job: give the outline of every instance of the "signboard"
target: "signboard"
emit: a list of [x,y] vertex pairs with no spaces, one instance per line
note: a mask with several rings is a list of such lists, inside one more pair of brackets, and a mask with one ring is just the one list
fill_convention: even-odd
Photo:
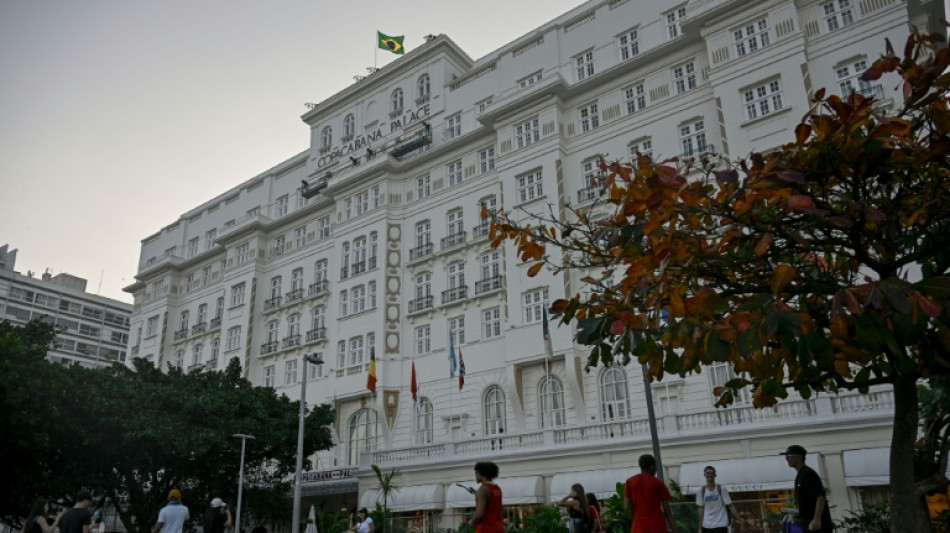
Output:
[[[326,152],[317,162],[318,169],[333,164],[341,158],[370,147],[373,142],[384,140],[382,127],[363,135],[357,136],[347,144],[334,147]],[[427,104],[418,109],[408,111],[401,116],[395,118],[390,122],[388,136],[426,118],[430,113],[430,106]]]
[[306,472],[301,472],[301,482],[313,482],[337,480],[349,479],[355,477],[355,470],[351,469],[340,469],[336,470],[330,470]]

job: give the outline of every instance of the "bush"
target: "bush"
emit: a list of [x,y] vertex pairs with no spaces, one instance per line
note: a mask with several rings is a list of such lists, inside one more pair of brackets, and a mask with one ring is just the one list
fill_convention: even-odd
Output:
[[880,501],[865,504],[862,510],[848,512],[849,516],[846,517],[837,524],[838,529],[847,533],[890,533],[889,520],[888,514],[889,510],[888,502]]
[[524,520],[524,531],[527,533],[565,533],[565,528],[561,520],[560,513],[554,508],[545,506],[541,506],[534,509],[534,512]]

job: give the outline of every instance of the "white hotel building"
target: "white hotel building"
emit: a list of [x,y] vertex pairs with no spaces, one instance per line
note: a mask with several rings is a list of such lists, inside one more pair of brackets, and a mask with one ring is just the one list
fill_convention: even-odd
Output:
[[[304,506],[373,506],[377,492],[370,464],[398,468],[401,490],[390,505],[401,512],[436,514],[473,506],[472,497],[455,483],[470,481],[475,460],[496,460],[509,513],[561,498],[577,480],[601,495],[636,470],[636,458],[651,449],[640,366],[584,369],[587,349],[572,343],[572,330],[552,326],[555,358],[547,364],[541,336],[541,306],[580,289],[575,275],[529,277],[510,246],[493,251],[478,212],[481,204],[540,211],[588,203],[597,195],[589,180],[598,156],[627,160],[637,149],[658,158],[714,152],[737,158],[789,142],[814,90],[861,91],[890,106],[901,99],[894,82],[868,83],[857,78],[883,50],[886,37],[899,48],[911,25],[936,32],[943,7],[940,1],[910,0],[692,0],[688,1],[592,0],[475,61],[443,34],[312,108],[301,118],[311,129],[311,146],[199,206],[143,240],[137,282],[125,289],[135,296],[130,353],[164,365],[217,368],[237,356],[253,384],[272,387],[293,398],[299,394],[304,354],[321,353],[324,365],[309,367],[307,400],[336,405],[335,447],[317,455],[304,487]],[[712,389],[730,374],[722,366],[684,379],[669,377],[652,385],[666,476],[693,493],[702,482],[701,467],[716,464],[720,481],[740,497],[757,498],[791,489],[794,474],[776,454],[793,442],[810,450],[808,461],[823,477],[839,516],[886,486],[893,402],[888,391],[786,400],[773,409],[755,410],[746,396],[730,409],[714,409]],[[450,334],[468,369],[463,390],[449,375]],[[365,390],[370,352],[376,353],[379,384],[375,397]],[[414,361],[423,400],[418,414],[410,400],[410,371]]]

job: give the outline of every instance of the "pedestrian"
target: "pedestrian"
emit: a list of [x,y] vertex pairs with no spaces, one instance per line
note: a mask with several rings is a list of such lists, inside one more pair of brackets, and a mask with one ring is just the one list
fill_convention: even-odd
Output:
[[799,445],[792,445],[779,455],[785,455],[788,466],[796,470],[795,488],[798,505],[798,521],[808,531],[814,531],[822,533],[830,533],[834,531],[834,525],[831,519],[829,507],[823,485],[820,478],[815,470],[805,464],[807,452],[805,448]]
[[168,496],[168,504],[160,510],[156,524],[152,528],[151,533],[182,533],[184,524],[190,517],[188,508],[181,503],[181,492],[177,489],[170,489]]
[[492,481],[499,475],[499,467],[494,462],[479,462],[474,465],[475,479],[480,485],[475,494],[476,498],[475,510],[472,517],[467,524],[475,529],[476,533],[504,533],[504,526],[502,512],[502,492],[500,487]]
[[665,484],[656,477],[657,465],[655,458],[649,454],[640,455],[638,462],[641,472],[627,479],[625,484],[624,495],[624,506],[632,520],[631,533],[679,533],[670,505],[671,495]]
[[715,468],[707,465],[704,469],[705,483],[696,496],[696,504],[699,508],[700,522],[700,533],[727,533],[730,522],[730,516],[734,521],[738,518],[732,505],[732,501],[728,490],[715,482],[717,474]]
[[586,495],[588,503],[588,513],[590,514],[593,524],[593,529],[594,533],[604,533],[605,529],[601,512],[601,506],[595,494],[591,493],[587,493]]
[[371,533],[375,532],[375,527],[372,519],[369,515],[367,509],[364,507],[359,509],[356,523],[351,526],[351,531],[358,533]]
[[570,493],[562,498],[557,504],[557,506],[567,508],[570,519],[571,529],[574,533],[591,533],[591,518],[589,513],[586,494],[581,484],[573,484]]
[[33,504],[29,514],[21,529],[21,533],[52,533],[55,528],[59,525],[63,512],[58,513],[55,519],[50,526],[47,517],[50,511],[50,506],[48,500],[39,497]]
[[91,495],[88,491],[82,490],[77,493],[74,498],[75,502],[73,507],[64,512],[59,520],[60,524],[60,533],[90,533],[90,527],[92,520],[92,515],[88,509],[92,504],[92,499]]
[[204,516],[203,525],[203,533],[224,533],[225,529],[232,527],[232,517],[228,507],[220,498],[214,497],[210,503],[210,507]]

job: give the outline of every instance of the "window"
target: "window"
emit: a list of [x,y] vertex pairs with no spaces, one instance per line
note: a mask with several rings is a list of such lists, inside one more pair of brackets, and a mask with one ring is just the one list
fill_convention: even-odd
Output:
[[652,150],[652,137],[644,137],[630,143],[629,148],[630,158],[636,163],[638,153],[653,158]]
[[344,119],[343,126],[343,138],[347,139],[351,138],[355,133],[355,119],[353,114],[347,114]]
[[272,320],[268,322],[267,331],[265,339],[267,344],[272,346],[278,342],[279,336],[279,320]]
[[449,186],[457,185],[462,183],[463,174],[462,171],[462,160],[458,160],[448,164],[447,169],[448,182]]
[[273,364],[264,368],[264,375],[263,386],[273,388],[275,379],[275,368]]
[[212,268],[210,265],[203,267],[201,274],[201,285],[206,287],[206,286],[210,285],[211,279]]
[[379,429],[376,410],[368,408],[363,408],[358,411],[351,418],[349,423],[347,459],[349,465],[356,465],[360,464],[360,457],[363,453],[375,451],[378,445],[378,441]]
[[330,228],[331,228],[330,219],[330,215],[318,219],[317,224],[317,230],[318,238],[322,239],[329,238],[331,233]]
[[480,257],[480,262],[481,280],[489,280],[498,276],[500,276],[500,255],[498,251],[491,251],[484,254]]
[[[180,321],[179,330],[187,330],[189,326],[189,311],[181,311],[180,317]],[[83,332],[81,326],[80,330],[81,334]],[[86,325],[81,325],[84,326]]]
[[157,334],[157,330],[159,317],[154,315],[153,317],[149,317],[146,323],[146,337],[150,337]]
[[238,349],[240,346],[241,326],[236,326],[228,329],[226,343],[226,350],[229,351]]
[[583,201],[592,199],[598,195],[601,182],[600,178],[602,174],[599,164],[599,158],[594,158],[583,161],[582,168],[582,172],[584,185],[584,189],[579,193],[578,201]]
[[582,132],[589,132],[599,127],[599,122],[598,105],[596,102],[584,107],[579,110],[580,127]]
[[350,242],[343,242],[341,246],[341,262],[342,266],[341,273],[341,279],[344,279],[350,276],[349,270],[350,264]]
[[372,188],[370,192],[371,192],[371,204],[373,209],[378,209],[381,205],[381,200],[380,187],[377,185]]
[[447,140],[455,139],[461,135],[461,117],[460,113],[455,115],[451,116],[446,119],[445,136]]
[[377,306],[377,295],[376,282],[371,280],[368,284],[368,305],[370,309],[375,309]]
[[359,365],[363,363],[364,349],[364,340],[362,336],[358,336],[350,339],[349,364],[351,366]]
[[345,289],[340,292],[340,316],[345,318],[348,314],[348,293]]
[[631,114],[646,108],[646,93],[644,83],[639,83],[625,89],[624,90],[624,101],[625,99],[627,113]]
[[573,62],[575,69],[576,81],[581,81],[593,75],[594,73],[593,51],[587,51],[573,58]]
[[330,126],[326,126],[322,129],[321,136],[321,149],[326,150],[330,148],[332,144],[332,129]]
[[485,425],[484,430],[486,435],[496,435],[505,433],[506,429],[506,407],[504,394],[500,387],[493,385],[486,391],[483,402],[483,416]]
[[517,145],[519,149],[526,147],[539,141],[539,121],[538,117],[534,117],[516,126],[516,133]]
[[242,265],[249,260],[249,243],[245,243],[238,246],[235,251],[235,261],[237,265]]
[[541,422],[541,427],[545,428],[560,427],[565,425],[566,419],[564,400],[563,386],[561,382],[557,377],[548,375],[541,380],[538,391]]
[[344,201],[343,216],[345,220],[349,220],[352,216],[352,210],[353,198],[346,198]]
[[215,243],[216,235],[216,228],[210,230],[205,233],[205,249],[207,250],[213,247]]
[[199,239],[200,238],[196,237],[189,240],[187,248],[187,257],[191,257],[195,256],[198,252],[199,243]]
[[415,278],[415,296],[417,299],[426,297],[431,295],[431,273],[419,273]]
[[356,194],[355,199],[356,215],[358,216],[368,212],[369,210],[369,190]]
[[852,0],[836,0],[822,5],[823,12],[826,22],[828,31],[833,32],[843,27],[851,25],[854,21]]
[[366,347],[367,353],[371,354],[375,354],[375,333],[371,332],[366,334]]
[[477,115],[481,115],[485,113],[492,103],[492,97],[479,101],[476,105]]
[[673,69],[673,74],[676,91],[676,94],[680,94],[696,88],[697,84],[696,79],[695,66],[695,62],[691,62],[678,66]]
[[285,368],[284,385],[291,385],[297,383],[297,362],[298,362],[295,358],[294,360],[286,361],[285,364]]
[[338,342],[337,368],[342,369],[346,366],[346,341],[342,340]]
[[220,351],[220,338],[213,338],[211,346],[211,351],[209,364],[212,369],[215,369],[217,366],[217,361]]
[[361,285],[358,285],[352,288],[352,314],[363,312],[366,308],[366,293],[365,286]]
[[404,107],[403,103],[404,99],[403,93],[402,89],[396,88],[391,94],[391,112],[395,114],[396,113],[401,113]]
[[245,296],[245,283],[241,283],[231,287],[231,307],[233,307],[244,304]]
[[537,83],[541,81],[542,77],[542,73],[539,71],[519,81],[520,88],[526,88]]
[[302,227],[299,227],[294,230],[294,248],[297,249],[304,247],[306,244],[306,226]]
[[525,314],[525,324],[538,323],[542,321],[543,317],[543,309],[548,306],[548,288],[542,288],[523,293],[523,303]]
[[769,115],[783,108],[781,85],[778,79],[768,82],[744,91],[743,98],[745,107],[746,119],[750,120]]
[[[308,377],[309,380],[313,380],[318,378],[323,377],[323,364],[310,364],[306,366],[309,370]],[[322,360],[322,353],[317,353],[316,355],[320,356]]]
[[325,322],[326,310],[325,306],[315,306],[312,310],[312,330],[318,330],[325,327]]
[[289,198],[286,194],[276,199],[276,217],[282,217],[288,215],[289,202]]
[[303,268],[297,268],[292,271],[291,286],[290,288],[291,292],[302,290],[304,285],[303,278]]
[[737,55],[741,57],[765,47],[770,44],[769,29],[767,19],[761,19],[750,23],[744,27],[734,31],[734,38]]
[[[714,363],[710,368],[711,393],[715,388],[724,386],[729,381],[736,378],[737,376],[730,365],[726,363]],[[734,398],[735,402],[733,405],[739,406],[751,404],[751,397],[748,388],[742,388]],[[711,401],[714,405],[718,398],[712,393]]]
[[430,176],[426,175],[417,179],[416,195],[417,199],[422,199],[427,198],[430,194]]
[[601,411],[602,420],[606,421],[628,419],[631,415],[626,373],[619,367],[609,367],[601,375],[600,383]]
[[517,177],[517,181],[519,197],[521,203],[529,201],[543,196],[542,174],[540,170]]
[[199,305],[197,315],[196,325],[204,324],[206,322],[208,305],[205,303]]
[[480,172],[485,173],[494,170],[495,166],[494,157],[495,159],[495,152],[494,147],[489,147],[479,151]]
[[415,243],[416,247],[421,247],[431,243],[431,225],[429,221],[423,221],[416,224],[415,229]]
[[428,74],[423,74],[418,78],[417,83],[417,99],[422,100],[427,99],[430,95],[430,79]]
[[314,278],[315,282],[319,282],[328,280],[328,259],[322,259],[315,262],[315,273]]
[[280,298],[282,290],[282,276],[274,276],[271,281],[271,287],[270,298],[273,299]]
[[286,249],[286,237],[283,235],[274,238],[273,254],[274,256],[282,255]]
[[682,155],[686,157],[694,157],[706,151],[707,145],[703,120],[700,120],[689,123],[680,126],[680,138],[683,151]]
[[500,313],[500,307],[495,307],[483,311],[482,316],[484,335],[485,339],[499,337],[501,333],[500,326],[501,326]]
[[370,264],[368,268],[374,269],[377,261],[378,249],[378,233],[374,231],[370,233]]
[[459,261],[451,263],[447,266],[448,282],[448,288],[451,290],[455,289],[456,290],[460,289],[465,286],[464,271],[464,262]]
[[463,213],[462,209],[453,209],[447,213],[447,235],[452,236],[464,233],[463,218]]
[[351,266],[353,275],[366,271],[367,243],[366,237],[359,237],[353,240],[353,254]]
[[639,54],[638,31],[637,29],[633,29],[626,33],[625,33],[618,37],[618,46],[620,53],[621,61],[629,59]]
[[453,317],[448,320],[448,328],[450,337],[454,339],[456,347],[465,343],[465,325],[464,327],[465,317],[464,316]]
[[871,82],[860,79],[862,74],[868,69],[867,59],[862,57],[840,66],[835,69],[837,79],[838,79],[840,95],[844,97],[848,96],[853,92],[859,92],[866,96],[870,96],[872,91],[872,86]]
[[300,314],[293,314],[288,317],[288,328],[287,333],[289,338],[293,339],[295,337],[300,335]]
[[218,297],[216,301],[215,316],[216,319],[221,319],[223,315],[224,301],[224,296]]
[[668,39],[674,39],[682,34],[681,23],[686,14],[686,7],[684,6],[669,12],[666,15],[668,34]]
[[428,354],[431,350],[430,325],[423,325],[415,328],[415,355],[421,355]]
[[431,402],[428,398],[420,398],[417,412],[416,437],[417,444],[429,444],[433,442],[434,438],[433,411],[433,406]]

